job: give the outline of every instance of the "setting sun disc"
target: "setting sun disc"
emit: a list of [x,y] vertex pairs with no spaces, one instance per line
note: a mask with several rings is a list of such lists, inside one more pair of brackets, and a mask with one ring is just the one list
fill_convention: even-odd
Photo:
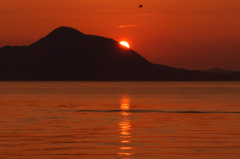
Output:
[[130,48],[130,44],[129,46],[128,42],[124,41],[120,41],[122,42],[118,42],[123,46],[124,46],[128,48]]

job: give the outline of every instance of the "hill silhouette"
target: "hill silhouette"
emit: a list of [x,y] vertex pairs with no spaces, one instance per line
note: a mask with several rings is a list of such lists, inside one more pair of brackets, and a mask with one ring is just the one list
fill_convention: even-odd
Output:
[[174,68],[162,65],[157,65],[151,63],[134,51],[119,45],[120,44],[112,39],[97,36],[84,34],[75,29],[68,27],[59,27],[43,38],[28,46],[7,46],[0,48],[0,80],[64,80],[121,80],[185,80],[240,80],[240,73],[236,72],[231,73],[195,71]]
[[214,67],[216,68],[210,68],[212,69],[203,70],[206,72],[219,73],[233,73],[237,71],[231,70],[225,70],[220,68]]

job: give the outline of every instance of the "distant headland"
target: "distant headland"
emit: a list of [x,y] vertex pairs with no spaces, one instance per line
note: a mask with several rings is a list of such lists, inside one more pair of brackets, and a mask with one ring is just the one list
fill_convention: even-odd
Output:
[[0,80],[3,81],[240,81],[240,72],[210,71],[198,71],[174,68],[168,66],[152,64],[136,52],[130,49],[125,48],[119,45],[119,43],[111,39],[93,35],[84,34],[75,29],[68,27],[59,27],[47,35],[36,42],[28,46],[7,46],[0,48]]

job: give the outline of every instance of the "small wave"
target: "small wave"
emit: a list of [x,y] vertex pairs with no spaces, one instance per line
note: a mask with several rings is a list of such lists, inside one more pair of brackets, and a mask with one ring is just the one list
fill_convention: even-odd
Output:
[[236,111],[173,111],[157,110],[144,110],[137,109],[133,110],[129,110],[125,111],[121,110],[73,110],[71,111],[80,112],[86,112],[103,113],[115,113],[122,112],[139,113],[181,113],[186,114],[184,113],[189,114],[187,113],[192,114],[202,114],[200,113],[205,114],[203,113],[208,114],[233,114],[240,113],[240,112]]

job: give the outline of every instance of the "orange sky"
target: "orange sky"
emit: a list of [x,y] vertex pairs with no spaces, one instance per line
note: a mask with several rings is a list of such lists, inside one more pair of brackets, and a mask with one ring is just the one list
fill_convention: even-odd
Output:
[[[213,67],[219,67],[227,69],[231,69],[240,70],[240,8],[240,0],[117,0],[19,0],[0,0],[0,46],[9,45],[28,45],[44,36],[56,27],[63,26],[69,26],[77,29],[84,33],[99,35],[112,38],[118,41],[123,40],[129,41],[132,48],[150,61],[156,63],[177,67],[196,69],[205,69]],[[138,8],[139,3],[143,3],[143,9]]]

